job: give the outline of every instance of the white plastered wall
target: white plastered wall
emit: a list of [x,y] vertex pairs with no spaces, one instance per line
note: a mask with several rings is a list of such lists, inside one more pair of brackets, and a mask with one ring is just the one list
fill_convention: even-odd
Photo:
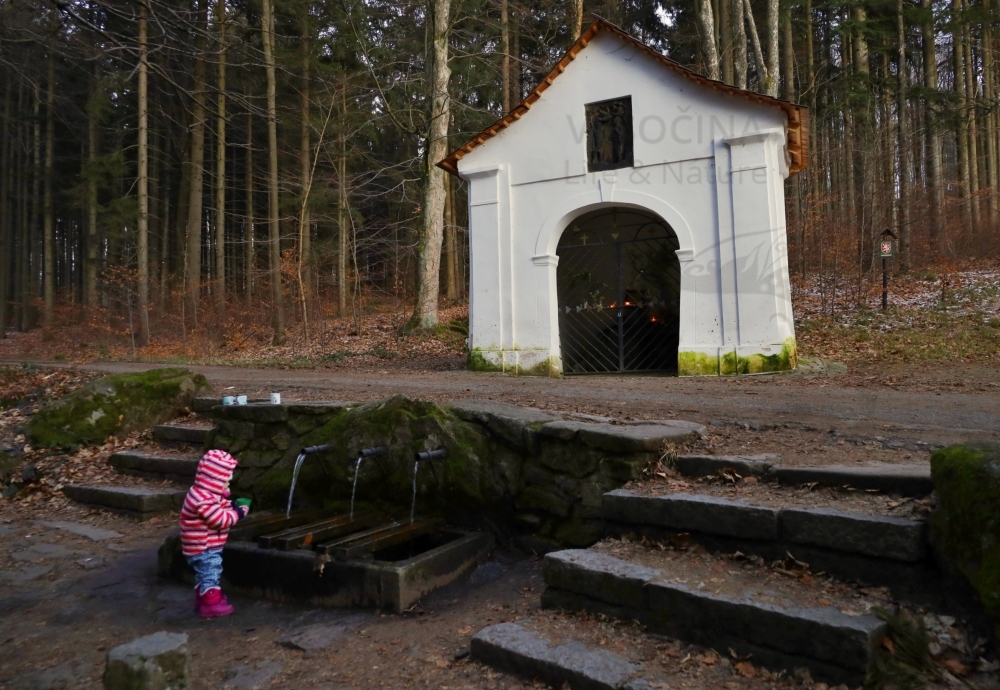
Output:
[[[785,158],[785,116],[782,110],[694,84],[612,34],[599,33],[520,120],[468,154],[459,162],[459,174],[469,182],[470,255],[470,345],[473,367],[555,375],[561,371],[557,307],[557,246],[563,230],[578,216],[598,208],[614,206],[642,209],[663,218],[678,236],[681,267],[680,370],[683,375],[767,371],[779,360],[794,366],[794,334],[788,278],[783,182],[788,173]],[[587,174],[584,104],[624,96],[632,98],[635,167]]]

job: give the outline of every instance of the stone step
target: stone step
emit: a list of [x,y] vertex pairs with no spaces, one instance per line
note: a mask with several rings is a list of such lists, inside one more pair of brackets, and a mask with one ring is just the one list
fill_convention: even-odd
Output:
[[848,512],[829,508],[780,508],[753,505],[744,501],[687,493],[676,493],[658,496],[648,496],[629,489],[617,489],[603,495],[601,509],[602,516],[611,521],[749,540],[778,542],[818,547],[876,558],[913,563],[923,560],[927,554],[926,522],[920,520]]
[[153,427],[153,437],[156,441],[171,443],[183,443],[203,446],[211,429],[209,427],[178,424],[164,424]]
[[516,623],[503,623],[484,628],[471,639],[470,654],[474,659],[508,673],[542,680],[556,688],[585,688],[589,690],[637,690],[652,687],[649,682],[637,677],[643,669],[643,665],[632,663],[609,651],[573,640],[554,646],[548,640]]
[[199,456],[182,456],[159,454],[152,453],[140,450],[127,450],[114,453],[109,459],[109,463],[117,470],[123,473],[158,479],[166,479],[187,485],[191,484],[196,473],[199,460]]
[[774,670],[807,667],[815,679],[860,686],[874,661],[877,648],[888,627],[884,622],[868,614],[851,615],[832,606],[779,605],[757,600],[750,591],[738,598],[714,593],[708,588],[684,584],[682,578],[672,577],[685,572],[643,566],[594,550],[567,550],[546,554],[543,564],[543,576],[547,587],[542,597],[542,607],[578,610],[641,622],[651,631],[714,648],[725,656],[731,649],[740,654],[750,654],[755,662]]
[[775,479],[784,484],[800,485],[815,482],[821,485],[832,486],[849,486],[860,489],[880,491],[884,493],[906,496],[923,496],[932,493],[934,488],[931,478],[929,461],[924,463],[896,464],[882,463],[852,466],[836,465],[808,467],[774,466],[768,471],[766,479]]
[[724,470],[733,470],[741,476],[757,476],[766,481],[776,481],[783,484],[794,485],[816,483],[820,485],[841,487],[847,485],[855,488],[905,496],[924,496],[933,492],[929,462],[900,464],[874,463],[862,465],[784,466],[777,463],[777,456],[772,454],[723,456],[690,454],[678,456],[674,464],[675,469],[684,476],[698,477],[715,475]]
[[179,509],[186,495],[186,490],[163,488],[129,487],[68,484],[63,487],[63,493],[69,498],[77,502],[145,520],[157,515],[162,515]]

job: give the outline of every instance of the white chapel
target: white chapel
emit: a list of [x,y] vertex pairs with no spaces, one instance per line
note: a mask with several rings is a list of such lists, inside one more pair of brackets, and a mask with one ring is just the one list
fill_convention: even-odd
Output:
[[468,182],[470,255],[470,367],[477,369],[544,375],[645,372],[709,375],[746,374],[795,368],[796,353],[787,256],[784,179],[807,166],[807,110],[797,105],[713,81],[684,68],[602,20],[596,20],[521,104],[437,165]]

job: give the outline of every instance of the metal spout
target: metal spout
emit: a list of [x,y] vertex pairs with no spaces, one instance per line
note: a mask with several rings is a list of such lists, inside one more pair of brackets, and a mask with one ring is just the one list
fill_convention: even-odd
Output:
[[447,456],[447,448],[441,448],[430,451],[419,452],[415,454],[415,462],[431,461],[444,458]]

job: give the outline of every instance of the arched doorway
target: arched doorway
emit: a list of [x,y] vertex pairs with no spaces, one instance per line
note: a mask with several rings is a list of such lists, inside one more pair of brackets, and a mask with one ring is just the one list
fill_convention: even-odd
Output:
[[565,374],[640,372],[676,373],[679,332],[680,291],[680,265],[675,251],[680,248],[676,235],[668,224],[654,214],[629,208],[609,207],[581,215],[563,232],[558,245],[557,292],[562,366]]

